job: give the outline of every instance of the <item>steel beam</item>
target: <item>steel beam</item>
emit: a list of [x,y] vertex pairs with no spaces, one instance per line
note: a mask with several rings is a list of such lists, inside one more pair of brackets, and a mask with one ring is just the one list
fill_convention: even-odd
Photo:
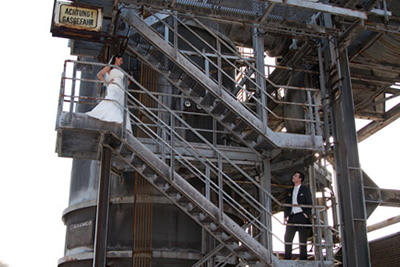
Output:
[[376,121],[372,122],[358,131],[358,141],[360,142],[366,139],[385,127],[397,120],[400,116],[400,104],[397,104],[397,105],[385,113],[385,119],[382,121]]
[[334,103],[333,108],[334,126],[333,131],[335,142],[335,156],[336,176],[339,194],[339,204],[341,215],[341,226],[343,238],[343,266],[360,267],[370,266],[368,242],[366,228],[366,213],[364,191],[362,185],[362,172],[359,161],[354,113],[354,108],[347,51],[337,55],[337,67],[341,83],[339,87],[340,95]]
[[96,216],[95,235],[94,248],[93,267],[106,267],[107,251],[107,242],[108,226],[110,195],[110,182],[111,160],[111,156],[112,154],[110,149],[104,146],[103,150],[101,162],[101,172],[99,182],[97,202]]
[[[316,12],[322,12],[340,16],[364,19],[368,18],[366,12],[349,9],[326,4],[317,2],[306,1],[302,0],[262,0],[261,2],[265,2],[269,4],[277,4],[315,11]],[[215,4],[207,3],[203,3],[199,4],[198,1],[175,1],[174,5],[174,9],[178,11],[183,11],[188,12],[199,13],[203,15],[209,15],[211,9],[214,13],[217,10],[223,10],[227,9],[231,12],[242,12],[239,6],[237,8],[230,6],[231,7],[224,6],[223,3],[216,6]],[[170,8],[171,1],[149,0],[145,1],[141,0],[123,0],[124,3],[140,5],[149,5],[158,8]],[[250,0],[248,4],[251,4]],[[256,13],[254,10],[254,16]]]

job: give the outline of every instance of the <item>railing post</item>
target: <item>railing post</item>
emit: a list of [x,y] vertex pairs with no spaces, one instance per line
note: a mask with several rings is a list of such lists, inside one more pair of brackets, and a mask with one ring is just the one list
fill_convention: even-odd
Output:
[[57,114],[56,122],[56,126],[55,128],[57,129],[59,125],[61,114],[62,114],[65,97],[65,85],[66,73],[66,69],[68,61],[65,61],[64,64],[64,68],[62,74],[60,87],[59,100]]
[[127,99],[127,93],[128,85],[127,78],[128,77],[124,76],[124,81],[123,79],[124,87],[124,96],[123,111],[122,128],[122,139],[125,139],[126,135],[126,128],[127,130],[126,124],[131,122],[127,119],[128,115],[127,108],[128,110]]
[[222,67],[221,50],[221,43],[219,39],[217,39],[217,52],[218,50],[217,58],[218,74],[217,72],[218,78],[217,76],[218,84],[219,95],[221,95],[222,87],[222,73],[221,71]]
[[326,256],[326,260],[330,261],[333,260],[334,256],[333,251],[333,245],[332,232],[330,227],[328,224],[328,219],[327,212],[326,210],[321,214],[323,214],[324,228],[325,246]]
[[206,177],[205,188],[205,196],[209,201],[211,196],[210,187],[210,168],[207,164],[206,166],[205,173]]
[[[205,66],[204,69],[205,67],[205,73],[208,78],[210,75],[210,70],[209,65],[210,65],[209,61],[207,57],[203,57],[205,58],[204,62]],[[202,51],[205,55],[205,49],[204,49]]]
[[171,127],[170,138],[171,145],[170,158],[170,177],[171,181],[174,181],[175,163],[175,118],[172,113],[170,116]]
[[69,125],[72,121],[72,116],[74,109],[75,94],[76,80],[77,62],[74,62],[73,65],[72,85],[71,86],[71,100],[70,105],[68,118],[69,122]]
[[322,45],[318,46],[318,50],[319,72],[319,78],[320,90],[322,106],[323,113],[324,129],[324,137],[326,145],[325,146],[325,153],[327,154],[330,149],[330,141],[329,120],[328,115],[327,96],[325,84],[326,83],[324,66],[322,56],[322,48],[321,46]]
[[[315,219],[314,223],[311,217],[313,232],[313,240],[315,248],[315,255],[316,259],[319,259],[322,254],[320,250],[321,239],[320,224],[320,216],[318,208],[313,208],[312,210],[312,214]],[[310,187],[312,198],[312,202],[313,206],[317,205],[316,192],[316,186],[315,169],[314,165],[310,165],[309,170],[309,179]]]
[[[161,145],[161,149],[160,154],[161,152],[161,158],[163,162],[166,162],[166,146],[164,142],[162,142]],[[161,127],[161,135],[163,140],[167,140],[167,136],[166,129],[165,127]]]
[[218,193],[219,201],[220,220],[222,220],[224,212],[223,205],[223,186],[222,165],[222,161],[221,156],[222,155],[218,154]]
[[322,263],[324,259],[322,249],[322,235],[321,226],[322,228],[321,221],[321,217],[320,219],[321,214],[319,213],[321,213],[319,209],[315,209],[316,224],[317,226],[316,228],[317,232],[316,236],[316,240],[314,244],[315,248],[315,254],[316,260],[322,261]]
[[316,134],[315,130],[315,126],[313,116],[313,103],[311,95],[311,92],[307,90],[307,94],[308,108],[308,114],[310,122],[310,134],[313,138],[314,141],[315,139]]
[[173,45],[174,51],[174,57],[176,58],[177,53],[178,49],[178,29],[177,12],[175,11],[172,13],[174,14],[173,16],[174,20],[173,18],[174,34],[174,41]]

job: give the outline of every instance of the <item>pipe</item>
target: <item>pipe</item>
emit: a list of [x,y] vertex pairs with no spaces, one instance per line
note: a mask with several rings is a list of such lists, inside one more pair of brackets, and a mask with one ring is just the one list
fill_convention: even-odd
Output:
[[367,227],[367,231],[368,233],[385,227],[400,222],[400,214],[399,216],[393,217],[375,224],[371,225]]

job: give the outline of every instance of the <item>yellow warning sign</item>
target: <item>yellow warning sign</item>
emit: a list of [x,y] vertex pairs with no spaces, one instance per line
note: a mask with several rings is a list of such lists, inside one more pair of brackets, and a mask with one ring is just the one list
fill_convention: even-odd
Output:
[[54,20],[55,26],[62,26],[70,28],[85,30],[94,31],[101,31],[102,16],[102,12],[101,8],[83,6],[65,2],[58,2],[55,12]]

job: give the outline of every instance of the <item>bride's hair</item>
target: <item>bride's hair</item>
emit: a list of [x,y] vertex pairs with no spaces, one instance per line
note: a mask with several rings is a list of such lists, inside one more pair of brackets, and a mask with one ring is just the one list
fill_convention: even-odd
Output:
[[116,58],[120,58],[123,56],[120,54],[117,54],[113,55],[109,62],[109,65],[114,65],[116,60]]

